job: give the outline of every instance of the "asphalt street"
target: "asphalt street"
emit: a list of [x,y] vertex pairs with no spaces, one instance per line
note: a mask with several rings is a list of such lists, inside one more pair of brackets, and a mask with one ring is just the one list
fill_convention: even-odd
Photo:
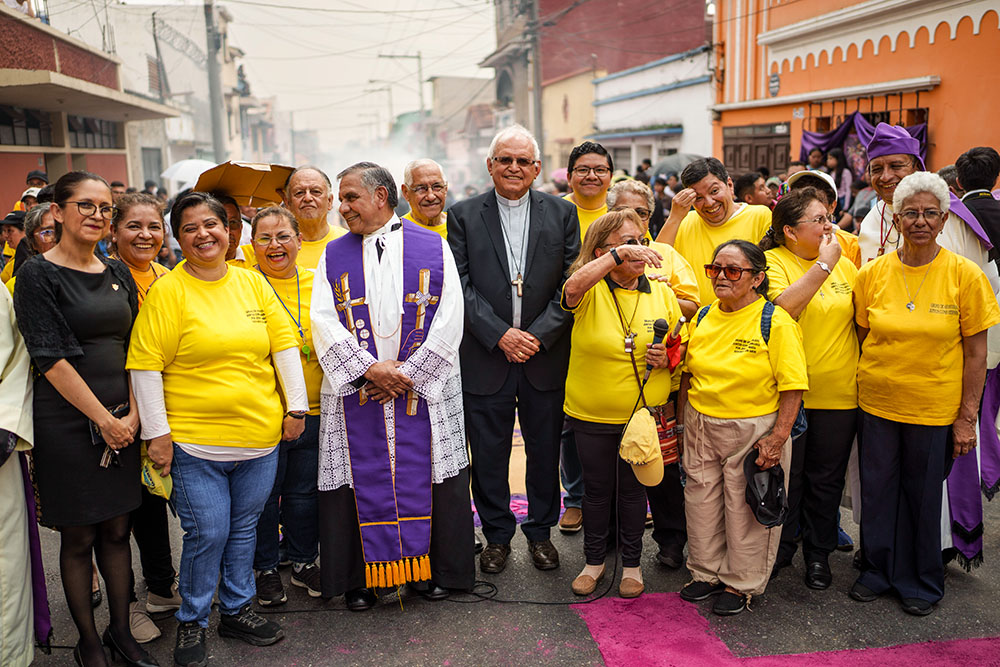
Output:
[[[340,598],[327,601],[309,598],[303,590],[288,585],[288,570],[283,572],[289,603],[274,610],[272,618],[281,624],[287,637],[275,646],[259,648],[216,636],[217,611],[210,618],[209,645],[212,665],[382,665],[570,665],[615,664],[614,656],[604,655],[573,604],[581,601],[570,592],[570,582],[583,566],[582,533],[567,536],[555,533],[553,539],[561,554],[561,568],[544,573],[532,567],[522,535],[515,538],[512,559],[501,575],[479,575],[496,587],[493,600],[463,594],[442,602],[428,602],[404,592],[385,594],[373,610],[362,613],[347,612]],[[850,553],[836,552],[831,559],[835,580],[829,591],[813,591],[803,586],[801,555],[770,584],[765,595],[752,601],[752,611],[730,618],[715,617],[704,604],[697,611],[708,620],[709,631],[723,641],[735,658],[881,647],[935,640],[1000,637],[1000,502],[986,506],[986,564],[968,574],[954,563],[948,567],[945,597],[932,615],[920,619],[906,615],[891,597],[860,605],[846,595],[855,575]],[[42,528],[43,547],[57,647],[49,656],[37,654],[37,666],[73,664],[70,649],[77,639],[64,602],[57,569],[58,535]],[[647,530],[643,566],[647,593],[675,593],[689,580],[685,570],[668,570],[655,562],[656,547]],[[169,613],[155,618],[164,636],[145,646],[162,665],[171,665],[176,623]],[[682,646],[663,650],[663,664],[689,664]],[[606,579],[598,589],[615,598],[617,582]],[[99,631],[107,624],[106,603],[96,612]],[[647,651],[658,652],[656,636],[641,638]],[[179,558],[180,530],[174,522],[175,558]],[[484,597],[492,593],[488,585],[478,586]],[[1000,665],[999,638],[993,654]],[[847,530],[856,536],[856,527],[848,522]],[[949,664],[948,659],[938,659],[937,666]]]

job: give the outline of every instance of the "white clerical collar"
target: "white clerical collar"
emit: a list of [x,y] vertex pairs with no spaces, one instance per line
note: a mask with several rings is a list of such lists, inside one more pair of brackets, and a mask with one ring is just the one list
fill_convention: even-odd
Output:
[[393,216],[381,227],[374,231],[364,235],[363,239],[367,240],[386,234],[401,228],[401,223],[398,217],[394,213]]
[[522,197],[516,200],[510,200],[503,197],[497,192],[496,197],[499,204],[511,208],[515,208],[523,205],[527,203],[530,195],[530,188]]

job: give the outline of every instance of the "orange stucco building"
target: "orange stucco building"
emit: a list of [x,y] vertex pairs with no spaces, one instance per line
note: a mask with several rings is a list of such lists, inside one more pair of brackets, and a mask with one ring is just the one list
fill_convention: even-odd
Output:
[[927,123],[928,141],[927,166],[934,170],[952,162],[964,151],[975,145],[1000,146],[1000,66],[1000,31],[997,0],[717,0],[715,23],[717,100],[713,124],[713,152],[738,174],[763,165],[782,171],[789,159],[798,159],[803,130],[823,133],[837,128],[852,112],[860,111],[868,121],[908,125]]

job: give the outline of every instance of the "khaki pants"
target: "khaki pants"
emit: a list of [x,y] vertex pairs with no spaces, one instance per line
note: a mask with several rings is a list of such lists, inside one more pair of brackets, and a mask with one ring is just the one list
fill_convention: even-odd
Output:
[[[683,466],[686,473],[685,500],[689,553],[687,565],[694,580],[714,583],[720,581],[743,594],[760,595],[765,590],[780,542],[781,528],[768,529],[758,523],[745,499],[746,483],[742,462],[758,439],[767,433],[776,421],[777,413],[755,418],[739,419],[717,419],[701,414],[687,403],[684,416],[685,429]],[[791,454],[791,438],[783,446],[780,463],[785,473],[786,493]]]

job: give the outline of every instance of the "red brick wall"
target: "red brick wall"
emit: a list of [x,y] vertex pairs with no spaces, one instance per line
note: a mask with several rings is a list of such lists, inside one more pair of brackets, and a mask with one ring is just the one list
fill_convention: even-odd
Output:
[[127,161],[125,155],[105,154],[88,154],[82,156],[78,155],[74,156],[73,164],[74,168],[88,171],[99,175],[109,182],[116,180],[128,183]]
[[656,59],[695,48],[708,42],[710,33],[705,25],[705,0],[672,0],[663,4],[644,0],[605,0],[585,3],[560,16],[560,12],[572,4],[572,0],[540,0],[540,17],[556,23],[542,28],[542,80],[548,81],[588,69],[603,69],[611,73],[643,64]]
[[[117,65],[114,61],[55,38],[33,27],[33,24],[5,15],[0,15],[0,68],[58,71],[66,75],[118,90],[119,86]],[[58,49],[58,70],[54,49]]]
[[117,90],[119,89],[117,64],[113,61],[109,60],[91,52],[63,42],[56,42],[59,55],[60,72],[65,75],[84,80]]
[[[0,174],[4,175],[0,182],[0,216],[4,216],[11,211],[27,187],[25,183],[27,173],[35,169],[45,170],[43,154],[39,153],[0,153]],[[43,166],[39,166],[39,159],[42,159]]]
[[23,69],[34,69],[55,70],[55,57],[51,37],[44,35],[25,22],[6,15],[0,15],[0,68]]

